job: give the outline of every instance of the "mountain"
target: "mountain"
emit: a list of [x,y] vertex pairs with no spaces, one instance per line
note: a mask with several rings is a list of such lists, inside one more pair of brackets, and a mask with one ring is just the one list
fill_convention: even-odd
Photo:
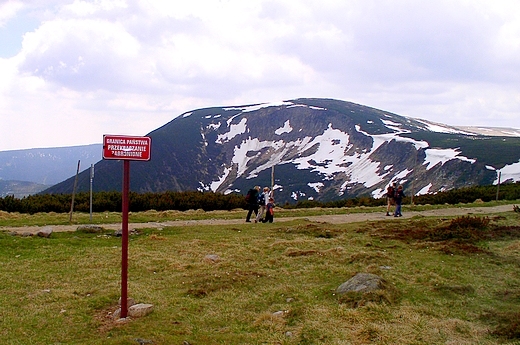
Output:
[[44,185],[32,182],[25,181],[7,180],[0,180],[0,197],[4,197],[9,195],[19,199],[31,195],[36,194],[44,190],[50,186]]
[[77,170],[78,161],[80,161],[80,167],[87,167],[99,161],[102,157],[102,144],[95,144],[79,146],[52,148],[40,148],[20,150],[0,151],[0,196],[10,195],[14,195],[18,197],[36,193],[45,189],[52,185],[63,181],[71,176],[75,175]]
[[[329,99],[297,99],[276,103],[199,109],[184,114],[148,134],[151,139],[151,160],[147,162],[130,162],[130,190],[140,192],[148,192],[196,190],[243,194],[254,185],[270,186],[273,166],[275,179],[275,196],[278,203],[310,199],[324,201],[363,196],[381,197],[390,181],[404,184],[406,194],[423,194],[467,186],[497,183],[499,171],[502,181],[520,181],[520,138],[511,134],[518,130],[504,129],[510,136],[484,136],[468,128],[462,129],[403,116],[353,103]],[[95,165],[94,191],[122,190],[122,161],[102,160]],[[73,177],[48,189],[44,193],[71,193],[74,180]],[[87,170],[79,175],[78,190],[88,191],[90,178]]]

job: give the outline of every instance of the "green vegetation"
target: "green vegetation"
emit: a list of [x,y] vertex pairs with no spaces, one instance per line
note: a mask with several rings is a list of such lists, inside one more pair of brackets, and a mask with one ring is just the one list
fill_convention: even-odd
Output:
[[[190,192],[130,193],[130,212],[139,212],[151,210],[162,211],[174,210],[181,211],[201,209],[205,211],[230,210],[247,207],[243,195],[234,193],[225,195],[219,193],[190,191]],[[30,196],[20,199],[9,196],[0,199],[0,211],[35,214],[41,212],[52,212],[63,213],[70,212],[72,194],[43,194]],[[486,202],[495,200],[497,196],[497,186],[477,186],[418,196],[414,197],[413,201],[415,205],[435,205],[469,203],[479,200]],[[357,197],[359,198],[346,199],[324,202],[309,200],[303,200],[293,204],[277,205],[280,207],[297,209],[323,207],[321,208],[368,207],[375,207],[386,205],[386,198],[375,199],[371,197]],[[93,196],[93,212],[120,212],[122,201],[121,192],[95,192]],[[500,185],[499,200],[515,200],[520,199],[520,182]],[[90,193],[82,192],[75,195],[74,211],[83,212],[90,212]],[[412,201],[409,196],[403,200],[404,204],[408,204]]]
[[[164,211],[169,210],[176,210],[183,211],[191,209],[202,209],[206,211],[219,210],[229,210],[245,206],[244,196],[237,194],[224,195],[219,193],[191,191],[193,192],[134,193],[129,192],[130,206],[130,211],[135,212],[150,210]],[[33,213],[44,212],[55,212],[59,213],[70,212],[72,196],[71,194],[43,194],[39,195],[33,195],[20,199],[9,196],[0,199],[0,210],[8,212]],[[121,192],[95,192],[92,198],[92,206],[93,212],[121,212],[122,198]],[[74,210],[81,212],[90,212],[90,194],[85,192],[75,194]]]
[[[130,237],[129,254],[129,295],[139,303],[154,304],[154,313],[142,318],[121,321],[113,318],[120,292],[121,240],[108,233],[53,233],[50,238],[12,236],[0,232],[0,333],[5,344],[138,344],[137,339],[149,340],[156,344],[421,344],[510,344],[520,339],[520,275],[520,236],[519,213],[512,211],[487,217],[428,218],[424,217],[336,225],[301,220],[282,223],[171,227],[160,230],[145,229]],[[335,289],[358,272],[374,273],[384,278],[388,289],[370,294],[336,295]],[[43,214],[28,217],[40,217],[40,221],[48,222]],[[208,255],[219,256],[209,261]]]

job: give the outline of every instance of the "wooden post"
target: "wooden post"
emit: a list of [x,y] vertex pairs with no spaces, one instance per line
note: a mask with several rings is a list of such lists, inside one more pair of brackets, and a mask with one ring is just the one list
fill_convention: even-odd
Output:
[[271,196],[274,200],[274,166],[272,166],[271,177]]
[[74,183],[72,195],[71,208],[70,213],[69,222],[72,222],[72,217],[74,205],[75,194],[77,185],[78,177],[80,166],[80,160],[78,160],[77,170]]
[[501,181],[500,182],[501,178],[501,173],[499,170],[498,175],[497,191],[496,194],[496,201],[498,201],[499,197],[499,189]]
[[89,209],[90,211],[90,223],[92,223],[93,204],[93,188],[94,170],[94,164],[91,164],[90,173],[90,201],[89,199],[90,205]]
[[418,150],[416,150],[414,158],[414,164],[412,172],[411,191],[411,200],[410,198],[411,206],[415,205],[414,204],[414,192],[415,194],[414,182],[416,178],[415,170],[417,165],[417,160]]

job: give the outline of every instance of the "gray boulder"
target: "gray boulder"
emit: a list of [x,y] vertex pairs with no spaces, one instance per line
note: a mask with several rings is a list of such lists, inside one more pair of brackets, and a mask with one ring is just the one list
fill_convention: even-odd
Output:
[[41,237],[48,238],[50,237],[53,231],[53,228],[50,226],[45,226],[37,232],[37,236]]
[[128,316],[136,318],[141,317],[143,317],[149,314],[153,311],[154,307],[152,304],[147,304],[142,303],[138,304],[135,304],[128,308]]
[[77,227],[76,231],[86,233],[102,233],[104,230],[104,228],[100,226],[94,225],[81,225]]
[[356,292],[361,292],[363,293],[372,291],[382,289],[384,280],[379,276],[374,274],[368,273],[359,273],[344,283],[339,286],[335,291],[339,294],[343,294],[351,291]]
[[218,255],[214,254],[209,254],[204,257],[204,261],[211,263],[216,263],[220,261],[221,259]]

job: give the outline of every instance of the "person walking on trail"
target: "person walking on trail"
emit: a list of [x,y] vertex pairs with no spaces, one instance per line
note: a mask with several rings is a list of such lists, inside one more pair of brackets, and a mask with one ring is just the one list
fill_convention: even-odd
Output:
[[403,186],[401,185],[400,184],[397,188],[397,189],[394,194],[394,199],[396,207],[395,209],[394,216],[395,217],[401,217],[402,215],[401,211],[402,201],[405,196],[403,190]]
[[263,221],[264,213],[265,215],[266,206],[268,203],[271,195],[269,187],[264,187],[262,192],[260,193],[258,198],[259,210],[256,219],[257,223]]
[[[246,196],[246,200],[248,204],[248,212],[246,218],[246,222],[251,222],[251,216],[254,211],[255,216],[259,215],[258,214],[258,195],[260,190],[260,186],[255,186],[255,187],[249,190]],[[256,219],[255,217],[255,221],[256,223]]]
[[395,182],[393,183],[387,187],[386,200],[387,198],[387,205],[386,216],[390,216],[391,214],[391,207],[395,205],[394,196],[394,195],[396,191],[396,184]]
[[271,197],[270,197],[267,204],[266,205],[266,213],[265,217],[262,222],[265,223],[267,222],[272,223],[274,220],[274,199]]

